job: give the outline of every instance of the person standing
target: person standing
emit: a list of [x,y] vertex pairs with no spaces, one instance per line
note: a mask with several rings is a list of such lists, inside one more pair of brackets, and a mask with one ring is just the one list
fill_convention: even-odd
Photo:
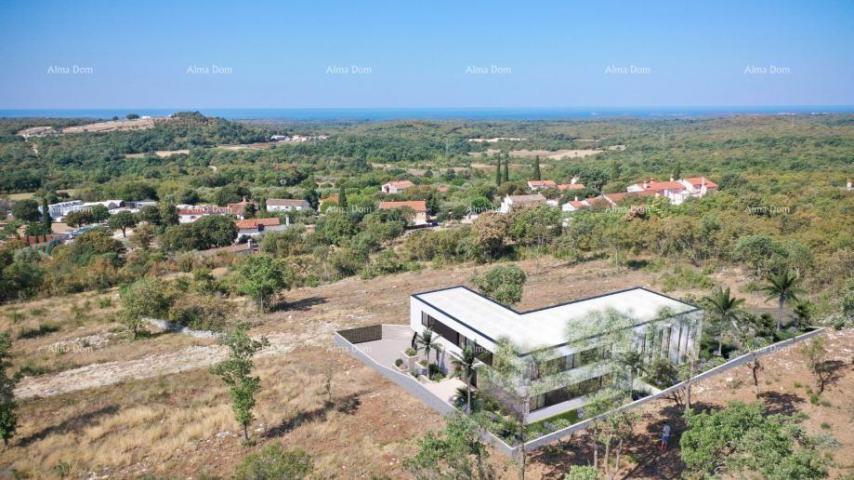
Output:
[[665,424],[662,430],[660,445],[660,452],[663,453],[668,449],[669,444],[669,440],[671,433],[671,428],[669,424]]

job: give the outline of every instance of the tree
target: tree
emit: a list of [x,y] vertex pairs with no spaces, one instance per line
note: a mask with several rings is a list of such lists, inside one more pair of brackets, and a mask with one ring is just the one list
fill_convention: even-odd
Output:
[[45,195],[42,199],[42,208],[41,215],[42,223],[46,229],[49,234],[52,230],[52,219],[50,214],[49,209],[48,201]]
[[466,397],[466,414],[472,414],[471,390],[475,369],[476,355],[474,349],[470,346],[466,346],[459,355],[452,353],[451,365],[455,368],[451,375],[452,377],[459,378],[465,383]]
[[90,210],[92,217],[92,223],[101,223],[110,218],[110,213],[106,206],[101,204],[93,205]]
[[489,451],[480,441],[481,427],[466,415],[453,414],[447,418],[445,429],[441,433],[430,432],[418,441],[418,451],[415,456],[404,463],[416,480],[493,480],[497,478],[497,474],[489,462]]
[[340,212],[346,212],[348,209],[348,202],[345,189],[343,185],[339,186],[338,199],[338,206]]
[[63,219],[64,223],[72,227],[80,227],[84,225],[90,224],[94,222],[94,218],[90,210],[79,210],[68,213]]
[[503,181],[505,182],[509,182],[509,158],[510,157],[505,154],[504,168],[504,172]]
[[823,366],[825,357],[827,353],[825,336],[820,336],[802,344],[800,348],[800,352],[804,358],[810,371],[815,378],[816,388],[819,394],[823,393],[826,386],[826,370]]
[[17,201],[12,204],[11,211],[16,220],[19,220],[23,222],[37,222],[41,218],[41,214],[39,210],[39,206],[37,202],[30,199]]
[[140,118],[140,116],[138,114],[134,113],[129,113],[125,116],[129,120],[135,120]]
[[515,265],[495,266],[483,275],[473,278],[473,282],[481,291],[486,296],[500,303],[507,305],[512,305],[521,301],[524,285],[527,279],[525,272]]
[[508,234],[509,226],[507,216],[494,212],[486,212],[478,216],[473,225],[474,237],[474,243],[481,259],[485,261],[497,258],[501,255],[505,245],[505,241]]
[[718,330],[718,348],[717,355],[722,356],[723,337],[726,330],[730,328],[730,325],[735,326],[738,319],[742,312],[739,307],[744,303],[744,299],[739,299],[732,297],[730,287],[725,289],[718,287],[712,294],[704,297],[703,299],[709,306],[707,312],[717,326]]
[[301,449],[287,451],[278,442],[265,447],[258,452],[247,455],[235,471],[232,477],[236,480],[300,480],[306,478],[313,470],[313,462],[311,456]]
[[436,190],[431,190],[426,199],[427,212],[429,216],[435,216],[439,212],[440,208],[440,204],[438,196],[435,191]]
[[160,224],[166,226],[175,225],[179,225],[179,216],[176,208],[173,204],[164,202],[160,206],[159,214]]
[[250,202],[245,205],[243,213],[244,218],[250,219],[255,217],[257,213],[257,208],[255,204],[256,203]]
[[628,350],[626,351],[619,352],[615,355],[615,359],[629,374],[629,385],[632,390],[634,387],[634,381],[638,374],[644,373],[644,357],[641,352],[634,350]]
[[776,330],[779,331],[781,327],[781,318],[784,311],[784,307],[787,302],[795,302],[799,300],[797,296],[804,291],[798,285],[799,281],[799,277],[786,268],[769,276],[767,283],[762,289],[768,294],[767,300],[777,299],[780,312],[776,325]]
[[173,299],[164,282],[158,279],[144,277],[131,284],[120,289],[120,299],[122,307],[120,318],[134,338],[138,338],[141,332],[146,317],[150,318],[161,319],[166,317],[173,302]]
[[433,351],[436,353],[436,361],[438,362],[441,349],[441,345],[438,341],[438,337],[434,336],[434,332],[429,329],[425,329],[423,332],[417,335],[415,340],[419,350],[422,350],[425,354],[425,358],[429,363],[430,352]]
[[153,205],[149,205],[142,207],[138,213],[139,220],[146,223],[157,226],[161,225],[161,213],[157,206]]
[[11,366],[9,354],[12,345],[10,336],[8,332],[0,333],[0,436],[4,440],[4,445],[8,446],[9,441],[15,434],[17,427],[17,404],[15,399],[14,390],[18,382],[19,375],[10,375],[9,370]]
[[266,254],[248,256],[238,265],[236,283],[238,291],[253,298],[262,312],[269,309],[271,299],[278,291],[289,287],[288,280],[289,275],[287,269],[281,260],[277,260]]
[[108,221],[108,226],[112,229],[120,229],[124,238],[127,238],[126,229],[135,227],[137,223],[137,219],[135,215],[129,211],[121,211],[110,217]]
[[745,472],[755,472],[770,480],[803,479],[818,479],[827,477],[827,469],[822,456],[816,451],[813,441],[806,436],[800,427],[784,416],[778,415],[765,415],[762,404],[747,404],[732,401],[725,409],[686,416],[687,430],[682,433],[680,441],[680,456],[690,472],[705,478],[713,475],[746,479]]
[[496,158],[496,186],[500,186],[502,182],[503,178],[502,171],[502,160],[500,156]]
[[534,160],[533,169],[532,175],[534,180],[541,180],[541,178],[540,160],[539,156],[536,156]]
[[148,223],[144,223],[136,227],[130,239],[132,245],[145,251],[149,249],[155,237],[155,233],[153,225]]
[[320,196],[317,190],[313,184],[305,193],[303,197],[309,204],[312,210],[317,210],[319,206]]
[[260,389],[260,378],[252,376],[252,370],[254,366],[253,357],[257,352],[268,344],[266,337],[255,341],[247,335],[248,327],[246,323],[241,322],[223,338],[222,343],[229,348],[230,353],[228,359],[211,367],[211,373],[220,377],[228,387],[236,420],[243,430],[244,441],[249,442],[248,428],[253,419],[252,411],[256,403],[255,396]]

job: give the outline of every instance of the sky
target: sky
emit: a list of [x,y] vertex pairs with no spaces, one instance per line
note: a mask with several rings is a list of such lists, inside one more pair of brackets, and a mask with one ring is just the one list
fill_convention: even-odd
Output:
[[145,108],[259,108],[589,107],[854,105],[854,2],[850,1],[542,1],[269,1],[24,1],[0,0],[0,109]]

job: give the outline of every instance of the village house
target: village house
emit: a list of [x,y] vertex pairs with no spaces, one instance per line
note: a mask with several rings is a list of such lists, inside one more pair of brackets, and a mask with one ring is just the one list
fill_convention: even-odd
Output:
[[300,199],[266,199],[266,207],[268,212],[280,212],[303,211],[307,211],[311,210],[311,206],[308,201]]
[[671,204],[678,205],[682,203],[689,198],[698,198],[703,196],[712,191],[717,191],[717,185],[704,177],[690,177],[676,181],[672,176],[669,181],[662,182],[650,179],[628,186],[627,193],[646,193],[651,192],[657,196],[663,196],[667,198]]
[[557,186],[555,182],[551,180],[529,180],[527,183],[528,189],[533,190],[531,191],[536,191],[544,189],[556,188]]
[[562,206],[562,211],[569,213],[577,211],[583,208],[590,208],[592,205],[587,199],[581,200],[576,196],[574,200],[566,202]]
[[382,185],[381,190],[383,194],[395,194],[400,193],[414,186],[414,183],[408,180],[394,180],[396,181],[391,181]]
[[253,205],[257,211],[259,206],[258,206],[257,202],[252,201],[248,201],[244,198],[241,202],[233,203],[228,204],[226,208],[227,212],[235,216],[239,219],[243,219],[245,215],[246,209],[249,205]]
[[180,224],[192,223],[204,216],[213,215],[224,215],[232,213],[225,207],[221,207],[214,205],[178,205],[176,208]]
[[428,218],[426,202],[422,200],[417,201],[384,201],[379,204],[379,210],[389,210],[405,208],[411,209],[414,213],[411,224],[416,226],[428,224]]
[[534,206],[542,204],[547,204],[556,206],[556,201],[547,200],[543,195],[536,193],[537,194],[521,195],[509,195],[505,196],[499,208],[499,212],[505,214],[510,212],[514,208],[525,206]]
[[280,218],[276,217],[271,217],[269,218],[257,218],[238,220],[234,222],[238,229],[238,238],[245,237],[249,237],[254,238],[260,236],[269,231],[281,231],[288,227],[288,223],[282,225]]

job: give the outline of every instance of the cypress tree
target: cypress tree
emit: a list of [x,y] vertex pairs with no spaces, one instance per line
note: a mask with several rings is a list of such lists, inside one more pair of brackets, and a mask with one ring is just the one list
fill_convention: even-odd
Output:
[[505,159],[504,178],[504,182],[509,182],[509,157],[508,157],[506,158]]
[[540,165],[540,161],[539,156],[536,156],[534,161],[533,174],[533,179],[538,180],[542,180],[541,175]]
[[347,199],[345,190],[343,186],[343,185],[339,187],[339,194],[338,203],[339,209],[343,210],[341,211],[346,211],[348,207]]
[[49,212],[48,203],[46,196],[42,198],[42,221],[46,229],[47,234],[50,234],[52,231],[52,219]]
[[502,161],[500,156],[497,157],[496,172],[496,186],[500,186],[502,182]]

